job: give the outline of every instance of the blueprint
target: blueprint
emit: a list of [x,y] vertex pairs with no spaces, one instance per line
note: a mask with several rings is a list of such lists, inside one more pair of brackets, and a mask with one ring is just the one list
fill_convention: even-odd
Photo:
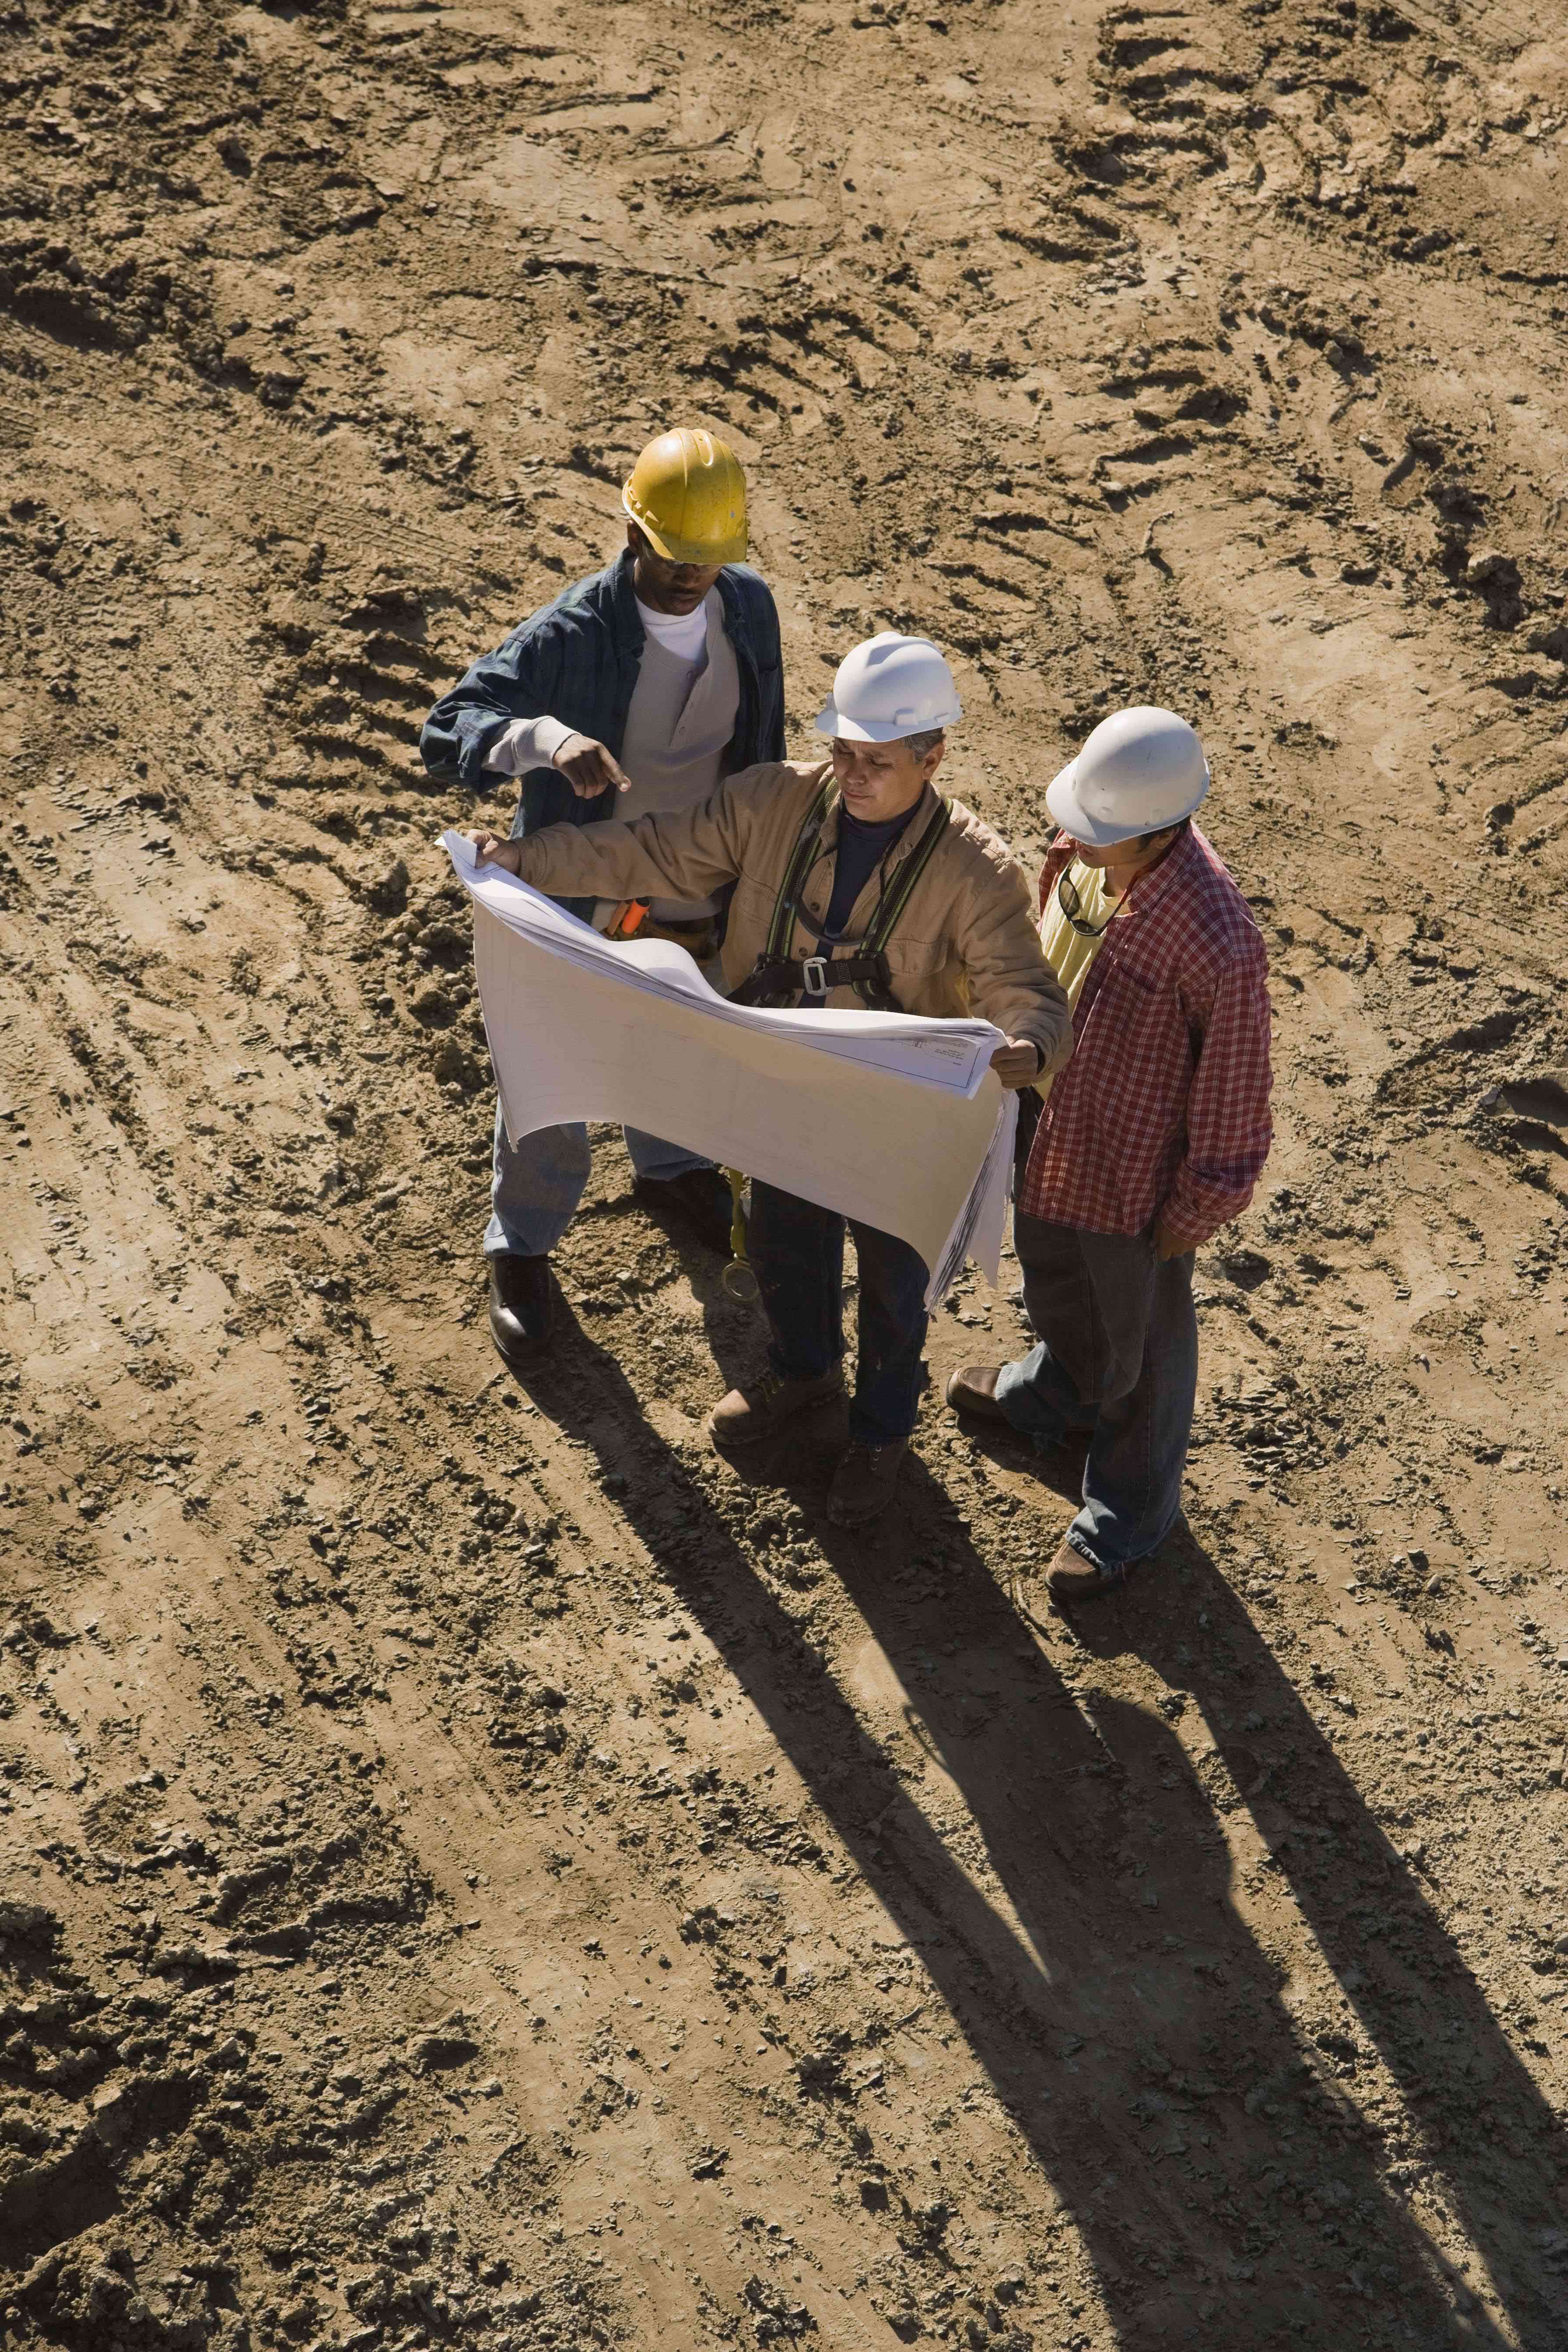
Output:
[[506,1129],[512,1142],[542,1127],[573,1121],[620,1120],[909,1242],[930,1268],[927,1306],[939,1301],[968,1256],[997,1281],[1017,1106],[988,1067],[1004,1035],[986,1021],[826,1010],[773,1010],[736,1006],[713,991],[685,950],[667,940],[612,942],[499,866],[477,866],[471,844],[454,830],[442,839],[474,904],[476,974]]

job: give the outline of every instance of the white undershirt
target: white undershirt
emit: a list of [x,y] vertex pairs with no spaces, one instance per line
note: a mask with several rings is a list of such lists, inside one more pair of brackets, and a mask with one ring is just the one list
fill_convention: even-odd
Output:
[[707,638],[706,602],[701,602],[689,614],[673,614],[656,611],[634,598],[644,631],[669,653],[694,666],[704,651]]
[[[513,775],[533,767],[553,765],[555,754],[574,731],[552,716],[545,715],[532,720],[514,720],[497,736],[488,749],[484,765],[492,771]],[[707,641],[708,599],[699,604],[689,615],[660,613],[634,599],[646,635],[669,654],[694,669],[704,655]]]

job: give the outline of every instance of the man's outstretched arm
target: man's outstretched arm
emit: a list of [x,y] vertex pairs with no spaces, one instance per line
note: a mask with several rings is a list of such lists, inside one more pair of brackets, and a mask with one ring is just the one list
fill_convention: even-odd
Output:
[[484,828],[468,832],[480,864],[496,863],[550,896],[614,899],[658,896],[693,903],[706,898],[737,878],[745,808],[735,788],[746,782],[743,775],[729,779],[704,804],[674,814],[650,814],[628,824],[606,821],[583,826],[557,824],[524,838],[503,840]]

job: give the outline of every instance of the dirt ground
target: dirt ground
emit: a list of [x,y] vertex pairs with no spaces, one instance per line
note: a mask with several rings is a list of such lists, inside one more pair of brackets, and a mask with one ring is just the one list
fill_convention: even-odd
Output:
[[[1568,2346],[1568,1832],[1563,1428],[1568,1425],[1568,32],[1548,0],[1202,0],[1184,7],[695,0],[637,6],[5,0],[0,12],[0,537],[3,546],[0,1125],[8,1262],[0,1493],[0,2341],[94,2352],[920,2344],[997,2347]],[[481,1311],[489,1094],[463,914],[436,838],[464,810],[422,774],[418,722],[469,656],[616,546],[621,473],[653,429],[682,418],[725,431],[751,470],[757,558],[783,609],[793,745],[847,645],[878,625],[925,628],[954,652],[966,709],[951,781],[1034,860],[1051,773],[1108,707],[1159,698],[1196,719],[1216,773],[1206,823],[1265,925],[1277,1013],[1277,1146],[1253,1210],[1197,1263],[1204,1356],[1186,1528],[1120,1598],[1067,1626],[1037,1580],[1070,1509],[1020,1447],[958,1433],[932,1391],[892,1519],[853,1541],[825,1524],[830,1425],[742,1472],[706,1449],[700,1416],[760,1345],[707,1257],[647,1222],[611,1134],[559,1265],[570,1309],[556,1360],[523,1388],[498,1370]],[[1018,1344],[1016,1308],[972,1280],[932,1326],[932,1374]]]

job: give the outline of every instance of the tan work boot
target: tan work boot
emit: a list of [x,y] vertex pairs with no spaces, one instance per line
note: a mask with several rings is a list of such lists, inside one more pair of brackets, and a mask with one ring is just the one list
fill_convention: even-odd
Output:
[[908,1449],[905,1440],[880,1446],[853,1444],[840,1461],[830,1487],[827,1507],[829,1520],[837,1526],[849,1527],[862,1526],[880,1515],[891,1502],[900,1464]]
[[755,1443],[772,1435],[800,1414],[843,1394],[842,1371],[836,1366],[827,1372],[811,1380],[788,1380],[770,1370],[749,1387],[731,1391],[710,1413],[707,1428],[712,1444],[723,1448]]
[[968,1365],[950,1375],[944,1392],[946,1403],[955,1411],[984,1419],[1005,1423],[1008,1417],[994,1393],[1001,1367]]
[[1058,1603],[1069,1604],[1100,1596],[1121,1585],[1138,1563],[1131,1562],[1103,1570],[1064,1538],[1058,1549],[1047,1575],[1047,1589]]

